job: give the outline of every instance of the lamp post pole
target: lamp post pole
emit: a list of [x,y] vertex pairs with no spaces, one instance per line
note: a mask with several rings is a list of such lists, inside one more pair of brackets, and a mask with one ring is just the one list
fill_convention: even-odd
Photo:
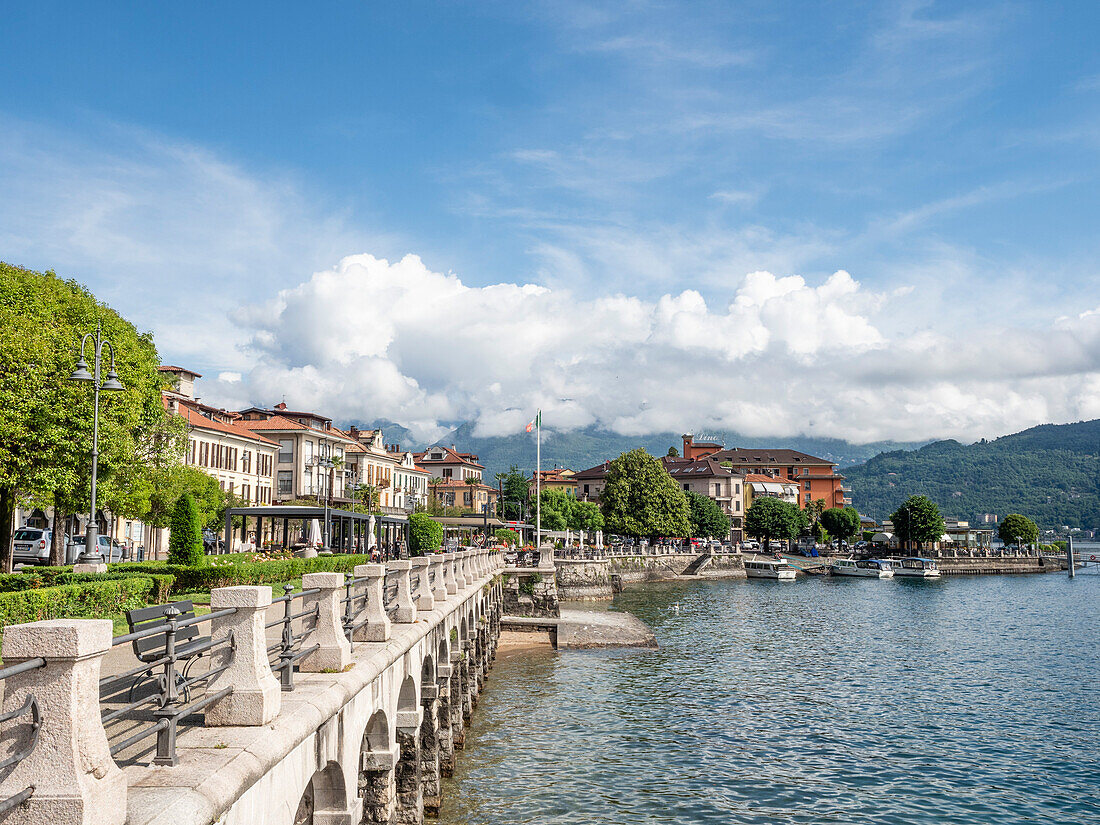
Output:
[[[119,391],[123,389],[115,368],[115,356],[113,345],[102,337],[101,324],[97,324],[95,333],[86,333],[81,340],[77,365],[69,379],[77,381],[91,381],[94,389],[93,414],[93,439],[91,455],[90,502],[89,520],[85,532],[85,548],[79,560],[90,563],[101,563],[103,559],[99,552],[98,543],[98,525],[96,520],[97,504],[98,434],[99,417],[98,413],[100,390]],[[105,344],[110,352],[110,367],[105,381],[101,381],[102,350]],[[89,340],[93,342],[94,350],[94,372],[89,372],[84,350]]]

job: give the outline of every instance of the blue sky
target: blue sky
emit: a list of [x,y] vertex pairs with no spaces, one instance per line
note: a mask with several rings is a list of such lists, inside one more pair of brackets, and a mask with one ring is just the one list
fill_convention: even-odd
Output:
[[[1040,421],[1100,416],[1097,231],[1100,130],[1100,5],[1090,3],[762,2],[709,3],[546,3],[92,4],[41,2],[6,8],[0,32],[0,126],[9,138],[0,149],[0,258],[77,277],[157,338],[164,357],[207,372],[211,397],[229,403],[285,396],[322,400],[348,418],[382,414],[432,429],[466,417],[503,432],[532,405],[560,407],[563,426],[599,423],[625,431],[693,425],[860,436],[882,411],[864,395],[891,386],[904,412],[885,417],[875,437],[986,436]],[[429,329],[452,340],[465,360],[494,358],[466,331],[447,328],[448,275],[471,291],[468,321],[492,339],[496,311],[522,319],[512,337],[552,320],[513,369],[473,369],[467,384],[440,370],[415,323],[396,322],[403,298],[441,306]],[[599,317],[618,295],[649,321],[594,354],[579,319]],[[656,365],[696,359],[716,381],[710,397],[679,386],[685,405],[660,406],[669,377]],[[372,297],[342,331],[326,328],[324,305],[285,310],[320,294]],[[730,410],[729,393],[747,385],[757,397],[778,382],[792,387],[755,412]],[[819,381],[832,394],[854,380],[853,395],[829,406],[789,413]],[[400,404],[346,398],[369,389],[350,373],[373,375]],[[543,289],[552,297],[531,303],[520,288],[498,304],[482,289],[499,283]],[[687,289],[704,303],[660,324],[661,300],[678,301]],[[703,329],[758,342],[715,351],[694,338]],[[625,373],[637,391],[609,404],[598,386]],[[823,285],[840,269],[858,285],[835,305]],[[747,293],[750,272],[774,274],[769,294]],[[380,323],[389,333],[370,343],[341,345]],[[783,338],[790,325],[805,326],[811,347]],[[395,267],[412,254],[434,278]],[[317,290],[315,273],[336,273],[331,291]],[[386,265],[340,263],[361,254]],[[732,305],[764,307],[748,320]],[[492,403],[477,388],[500,384]]]

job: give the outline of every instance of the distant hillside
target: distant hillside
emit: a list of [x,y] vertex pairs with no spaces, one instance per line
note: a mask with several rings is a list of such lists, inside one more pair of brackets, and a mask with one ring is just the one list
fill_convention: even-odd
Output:
[[1010,512],[1021,512],[1045,527],[1067,526],[1086,528],[1100,528],[1100,419],[1065,425],[1043,425],[997,439],[964,446],[954,441],[934,442],[915,451],[889,451],[844,471],[852,487],[854,503],[862,513],[880,519],[887,517],[910,494],[926,494],[939,504],[945,515],[975,521],[981,513],[995,513],[1002,517]]
[[[542,456],[543,467],[563,466],[576,470],[585,469],[640,446],[655,455],[665,455],[671,446],[682,448],[681,433],[661,433],[644,436],[627,436],[591,427],[569,432],[543,431]],[[474,425],[466,423],[435,441],[440,444],[455,445],[459,450],[475,453],[486,468],[486,476],[491,477],[498,472],[505,472],[513,464],[528,472],[533,471],[535,460],[535,435],[521,432],[506,436],[478,437],[473,435]],[[880,442],[864,445],[853,445],[838,439],[802,437],[786,438],[747,438],[731,432],[709,432],[707,436],[716,438],[727,446],[757,447],[761,446],[786,447],[806,452],[848,466],[865,460],[883,451],[920,446],[912,443]],[[413,443],[407,439],[408,430],[388,422],[374,422],[373,426],[383,426],[386,442]],[[428,444],[416,444],[419,449]]]

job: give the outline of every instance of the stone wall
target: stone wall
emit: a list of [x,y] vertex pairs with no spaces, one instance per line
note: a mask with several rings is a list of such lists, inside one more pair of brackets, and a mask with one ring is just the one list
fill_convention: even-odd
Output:
[[556,577],[551,570],[544,568],[507,568],[503,574],[503,612],[505,616],[538,618],[555,618],[560,615],[559,600],[556,583]]
[[558,596],[561,601],[578,600],[602,600],[611,599],[614,595],[610,575],[610,561],[606,559],[598,560],[585,560],[555,559]]
[[1015,574],[1066,571],[1067,565],[1065,559],[1055,559],[1048,557],[1011,557],[1007,558],[937,558],[937,564],[942,573],[946,575]]

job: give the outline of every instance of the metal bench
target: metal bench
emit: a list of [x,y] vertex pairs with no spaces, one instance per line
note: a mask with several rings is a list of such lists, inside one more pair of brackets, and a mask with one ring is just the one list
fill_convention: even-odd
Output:
[[[137,676],[130,688],[127,701],[132,701],[134,692],[143,679],[154,678],[154,670],[162,661],[167,654],[167,618],[164,612],[173,607],[179,614],[172,616],[178,623],[195,617],[194,604],[189,600],[126,611],[126,616],[130,633],[149,629],[162,625],[166,627],[165,632],[152,634],[132,641],[133,652],[140,662],[150,664],[150,668]],[[174,650],[176,662],[183,662],[183,667],[176,669],[177,681],[182,687],[185,703],[189,701],[190,690],[187,682],[189,670],[203,655],[210,636],[200,636],[197,624],[177,629]]]

